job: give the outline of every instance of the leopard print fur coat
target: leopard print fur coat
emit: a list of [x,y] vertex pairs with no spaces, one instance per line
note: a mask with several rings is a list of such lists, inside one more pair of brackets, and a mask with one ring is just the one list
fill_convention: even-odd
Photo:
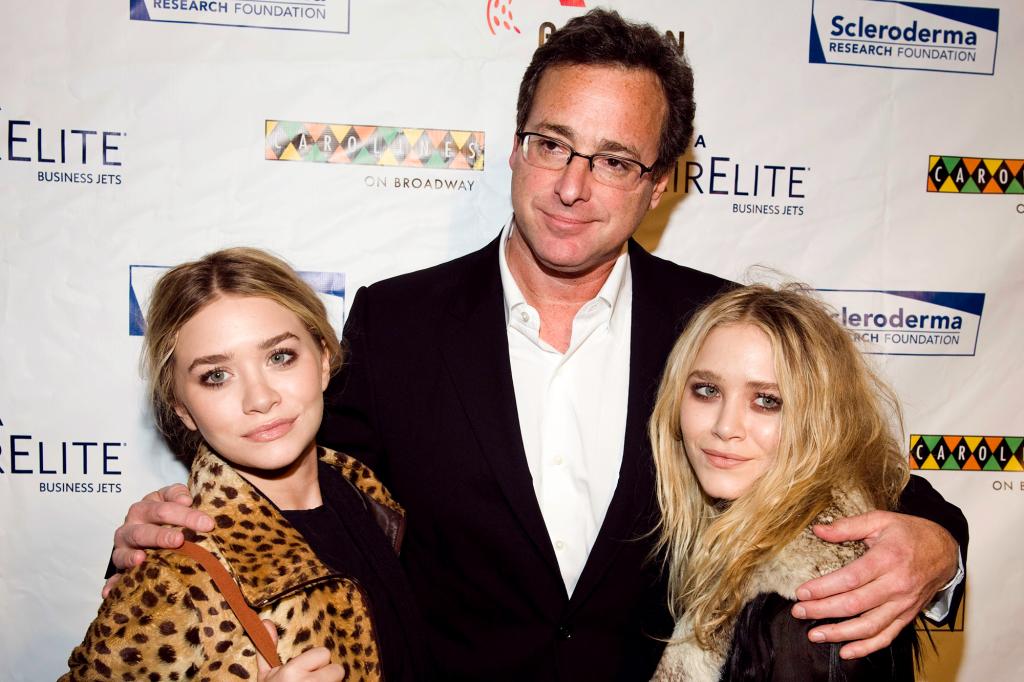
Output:
[[[215,529],[205,534],[186,533],[186,537],[212,553],[230,572],[250,606],[263,618],[275,622],[278,632],[277,650],[283,663],[314,646],[327,646],[350,680],[380,680],[380,662],[366,597],[357,583],[336,573],[319,560],[302,536],[290,525],[273,503],[217,456],[204,447],[193,460],[189,482],[195,506],[215,519]],[[126,573],[102,604],[81,645],[71,653],[68,671],[60,681],[111,680],[256,680],[257,674],[256,649],[205,570],[186,556],[170,550],[151,550],[145,562]],[[397,552],[404,526],[404,512],[367,467],[350,457],[320,447],[319,459],[335,467],[363,496]]]

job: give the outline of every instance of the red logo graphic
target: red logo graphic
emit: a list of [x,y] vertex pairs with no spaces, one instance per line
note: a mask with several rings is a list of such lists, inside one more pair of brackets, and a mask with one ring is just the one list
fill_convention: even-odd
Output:
[[[512,0],[487,0],[487,24],[492,34],[496,34],[496,30],[500,28],[520,34],[521,32],[518,26],[515,25],[511,9]],[[566,7],[585,7],[585,0],[560,0],[560,5]]]
[[520,29],[514,24],[511,9],[511,4],[512,0],[487,0],[487,20],[488,26],[492,34],[496,34],[496,29],[500,28],[517,33],[521,33]]

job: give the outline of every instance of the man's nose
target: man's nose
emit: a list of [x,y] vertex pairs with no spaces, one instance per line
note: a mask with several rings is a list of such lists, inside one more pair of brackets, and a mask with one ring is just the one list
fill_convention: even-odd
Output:
[[593,180],[589,160],[575,155],[565,168],[561,170],[560,175],[555,187],[555,191],[564,205],[571,205],[578,201],[589,201]]

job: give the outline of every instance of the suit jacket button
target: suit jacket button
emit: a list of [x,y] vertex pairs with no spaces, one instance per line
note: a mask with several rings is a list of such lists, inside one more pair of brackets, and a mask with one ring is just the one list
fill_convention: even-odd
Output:
[[559,638],[565,640],[571,639],[572,635],[571,629],[567,625],[563,625],[558,627],[557,633]]

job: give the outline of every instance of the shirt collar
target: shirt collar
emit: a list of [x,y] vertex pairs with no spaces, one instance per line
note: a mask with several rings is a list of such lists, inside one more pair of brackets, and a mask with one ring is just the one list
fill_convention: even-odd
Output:
[[[506,253],[507,243],[515,227],[515,220],[513,215],[502,229],[499,251],[499,268],[503,291],[505,319],[508,324],[510,313],[519,307],[528,305],[509,268]],[[618,257],[609,275],[594,300],[599,300],[606,304],[610,311],[614,313],[618,301],[626,288],[631,276],[628,251],[624,250],[622,254]]]

